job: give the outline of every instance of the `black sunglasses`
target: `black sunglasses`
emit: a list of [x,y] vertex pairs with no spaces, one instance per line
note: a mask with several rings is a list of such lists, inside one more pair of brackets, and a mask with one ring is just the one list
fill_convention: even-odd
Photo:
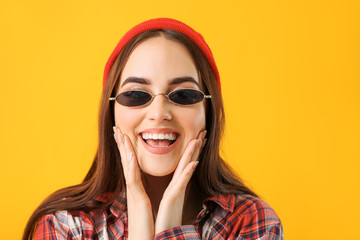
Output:
[[119,93],[116,97],[110,97],[109,100],[111,101],[116,100],[120,104],[124,106],[131,107],[136,107],[141,106],[147,104],[151,102],[155,96],[160,95],[164,95],[172,102],[179,105],[190,105],[195,104],[200,102],[206,98],[211,98],[211,95],[206,95],[202,92],[198,90],[192,89],[182,89],[173,91],[168,94],[163,93],[159,93],[154,95],[148,92],[139,90],[127,91]]

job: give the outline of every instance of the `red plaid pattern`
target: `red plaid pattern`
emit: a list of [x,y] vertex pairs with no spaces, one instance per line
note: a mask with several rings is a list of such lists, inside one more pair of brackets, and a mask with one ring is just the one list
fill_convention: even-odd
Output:
[[[281,223],[278,217],[272,208],[260,199],[246,195],[221,195],[210,197],[204,201],[203,207],[193,225],[183,225],[162,232],[156,235],[154,239],[158,240],[163,239],[210,239],[219,240],[227,239],[250,240],[283,240],[283,231]],[[75,212],[59,211],[43,216],[39,221],[34,235],[34,239],[42,240],[65,239],[83,239],[87,240],[102,239],[127,239],[128,235],[127,226],[128,221],[127,216],[126,200],[123,196],[119,196],[109,209],[101,209],[88,212],[79,211]],[[105,195],[98,200],[107,201],[111,195]]]

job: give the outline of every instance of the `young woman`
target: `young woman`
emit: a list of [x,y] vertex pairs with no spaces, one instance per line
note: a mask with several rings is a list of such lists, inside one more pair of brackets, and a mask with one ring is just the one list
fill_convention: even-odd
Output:
[[146,21],[136,26],[124,35],[109,58],[105,68],[101,106],[99,117],[99,145],[94,161],[82,184],[62,189],[52,194],[35,210],[26,227],[23,239],[190,239],[283,239],[282,226],[275,212],[240,181],[219,155],[219,145],[224,125],[224,115],[220,87],[220,78],[212,53],[201,35],[185,24],[176,20],[162,18]]

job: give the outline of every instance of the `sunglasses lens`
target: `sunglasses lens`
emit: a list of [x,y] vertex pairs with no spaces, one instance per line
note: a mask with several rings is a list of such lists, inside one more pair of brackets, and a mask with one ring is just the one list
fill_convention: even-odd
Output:
[[143,105],[149,102],[152,98],[152,96],[148,93],[140,91],[127,91],[120,94],[116,97],[116,100],[119,104],[130,107],[134,107]]
[[190,105],[195,104],[203,100],[204,98],[204,94],[201,92],[197,90],[193,89],[181,89],[183,90],[179,90],[171,92],[168,96],[171,101],[177,104],[184,105]]

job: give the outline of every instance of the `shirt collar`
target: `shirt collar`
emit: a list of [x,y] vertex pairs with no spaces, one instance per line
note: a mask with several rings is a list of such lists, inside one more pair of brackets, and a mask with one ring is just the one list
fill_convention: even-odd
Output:
[[[212,202],[218,205],[225,210],[229,212],[233,212],[235,205],[235,195],[233,194],[229,194],[227,195],[223,195],[211,196],[205,199],[204,204],[206,206],[207,206]],[[120,193],[118,196],[110,206],[110,210],[113,215],[118,218],[121,215],[127,210],[125,193]],[[114,193],[104,193],[95,200],[102,202],[106,202],[112,198],[113,194]]]
[[210,202],[214,202],[225,210],[229,212],[233,212],[235,205],[235,195],[233,194],[229,194],[227,195],[223,195],[211,196],[207,198],[204,202],[205,205],[207,206]]
[[[123,192],[121,192],[111,205],[110,208],[111,213],[117,218],[124,213],[125,213],[127,208],[126,201],[125,193]],[[107,202],[113,197],[114,193],[104,193],[95,199],[98,201],[101,202]]]

